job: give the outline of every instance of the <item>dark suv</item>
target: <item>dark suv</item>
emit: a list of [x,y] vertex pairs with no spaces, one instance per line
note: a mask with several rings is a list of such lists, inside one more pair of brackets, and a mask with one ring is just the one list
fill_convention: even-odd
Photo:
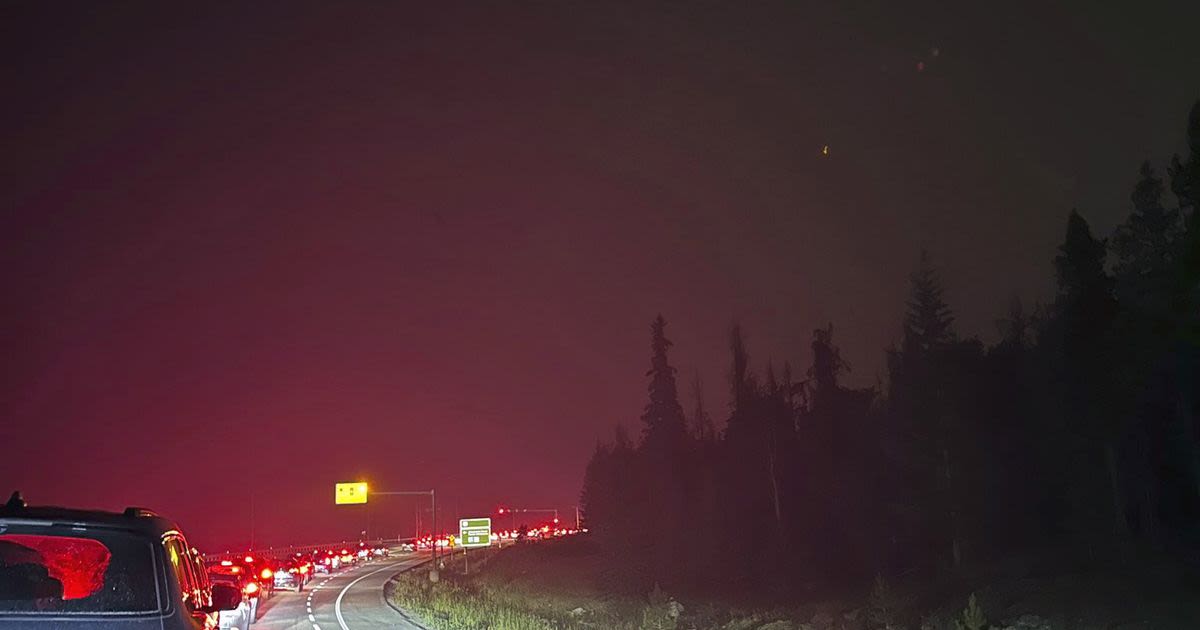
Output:
[[17,494],[0,508],[0,627],[117,629],[185,629],[216,628],[218,611],[236,609],[243,596],[234,586],[211,584],[198,555],[174,523],[141,508],[128,508],[122,513],[77,510],[54,507],[27,507]]

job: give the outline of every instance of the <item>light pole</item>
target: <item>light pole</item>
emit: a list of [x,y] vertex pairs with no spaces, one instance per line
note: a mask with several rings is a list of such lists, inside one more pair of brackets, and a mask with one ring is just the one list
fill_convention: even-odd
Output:
[[255,546],[255,493],[252,488],[250,495],[250,549],[253,550]]
[[437,531],[437,523],[436,498],[434,489],[423,491],[388,491],[384,492],[374,491],[370,491],[368,495],[393,496],[419,496],[428,495],[431,501],[432,523],[431,527],[432,533],[432,567],[429,574],[429,578],[431,582],[435,582],[439,581],[438,564]]

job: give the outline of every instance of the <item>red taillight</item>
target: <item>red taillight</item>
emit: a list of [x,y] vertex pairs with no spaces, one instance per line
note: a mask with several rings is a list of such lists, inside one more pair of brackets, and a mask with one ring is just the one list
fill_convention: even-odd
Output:
[[259,586],[254,582],[250,582],[245,585],[244,590],[245,594],[251,595],[259,591]]
[[241,569],[240,567],[234,566],[230,568],[231,574],[235,574],[240,573]]
[[306,574],[308,571],[308,567],[306,566],[301,566],[299,569],[300,574]]
[[268,568],[264,568],[260,574],[263,579],[267,579],[272,578],[273,574],[272,570]]

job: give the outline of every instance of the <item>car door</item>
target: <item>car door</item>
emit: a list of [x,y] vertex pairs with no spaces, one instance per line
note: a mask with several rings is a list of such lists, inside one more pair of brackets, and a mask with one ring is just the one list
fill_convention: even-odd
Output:
[[165,551],[171,568],[177,577],[179,583],[181,604],[188,618],[199,628],[211,629],[217,627],[217,614],[205,611],[211,605],[211,589],[205,572],[196,570],[197,558],[186,542],[181,536],[169,535],[163,541]]

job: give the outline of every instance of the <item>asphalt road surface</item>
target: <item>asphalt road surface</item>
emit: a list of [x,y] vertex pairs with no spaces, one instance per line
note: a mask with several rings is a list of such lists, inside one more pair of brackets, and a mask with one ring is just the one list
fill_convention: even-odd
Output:
[[260,604],[262,611],[257,622],[251,626],[251,630],[360,630],[383,629],[424,630],[412,623],[384,602],[383,586],[393,575],[428,559],[428,554],[395,554],[387,559],[374,561],[330,575],[320,575],[299,593],[292,591],[279,591],[268,601]]

